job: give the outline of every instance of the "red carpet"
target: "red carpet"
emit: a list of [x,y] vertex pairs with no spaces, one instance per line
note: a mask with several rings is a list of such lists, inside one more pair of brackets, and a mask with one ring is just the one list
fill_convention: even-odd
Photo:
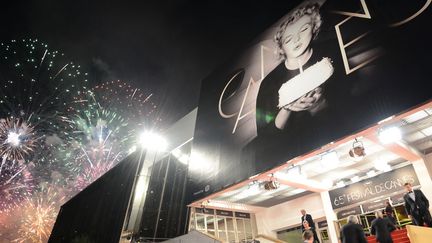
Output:
[[[401,229],[403,230],[397,230],[392,232],[392,238],[394,243],[410,243],[410,241],[407,235],[407,233],[406,229]],[[368,238],[367,236],[368,243],[376,243],[375,236],[369,236]]]

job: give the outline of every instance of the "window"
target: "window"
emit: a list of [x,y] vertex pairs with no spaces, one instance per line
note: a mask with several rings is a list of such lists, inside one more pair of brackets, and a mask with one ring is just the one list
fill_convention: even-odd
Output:
[[189,231],[194,229],[196,228],[195,221],[195,213],[193,212],[191,212],[191,215],[189,225]]
[[215,231],[215,225],[214,216],[206,216],[207,233],[212,234],[210,235],[216,236]]
[[237,232],[238,240],[241,242],[246,240],[245,227],[244,223],[244,219],[237,218],[236,220],[237,224]]
[[226,217],[226,221],[228,237],[228,241],[231,242],[236,242],[236,232],[234,226],[234,219],[231,217]]
[[204,211],[201,209],[195,209],[191,211],[191,215],[190,230],[195,229],[202,232],[212,235],[219,239],[223,241],[235,243],[246,242],[252,240],[254,237],[254,221],[249,218],[250,214],[243,213],[241,214],[237,214],[233,212],[227,211],[223,211],[227,214],[221,215],[215,211]]
[[219,239],[226,241],[227,239],[226,227],[225,218],[223,217],[219,217],[218,215],[217,220],[217,226]]
[[250,219],[244,219],[244,221],[246,237],[247,240],[252,240],[253,238],[252,223]]
[[204,231],[205,233],[206,229],[205,220],[205,216],[202,214],[196,214],[196,224],[197,230]]

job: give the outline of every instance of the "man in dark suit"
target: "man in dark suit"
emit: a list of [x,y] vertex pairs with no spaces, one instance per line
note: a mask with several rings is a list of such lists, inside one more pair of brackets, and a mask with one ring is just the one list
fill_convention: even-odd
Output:
[[311,215],[306,213],[305,209],[302,209],[301,212],[302,216],[301,218],[301,222],[302,232],[306,231],[305,230],[303,223],[305,221],[307,221],[311,227],[315,227],[315,224],[313,220]]
[[[307,230],[311,230],[314,234],[314,242],[316,243],[320,243],[320,242],[317,236],[315,229],[315,224],[311,215],[306,213],[306,212],[303,208],[301,211],[302,216],[301,218],[301,222],[302,232],[304,232]],[[308,229],[305,228],[305,222],[306,220],[307,224],[310,228]]]
[[414,225],[422,226],[426,223],[428,227],[432,227],[432,222],[431,215],[429,211],[429,202],[421,190],[413,190],[411,183],[405,183],[404,185],[407,192],[404,196],[405,206],[407,212]]
[[376,238],[377,242],[382,243],[393,243],[390,232],[395,230],[396,228],[394,224],[387,218],[383,218],[383,215],[381,211],[377,211],[376,214],[376,219],[373,220],[371,224],[371,234],[376,236]]
[[341,242],[344,243],[367,243],[367,241],[362,227],[359,223],[358,225],[358,220],[357,216],[353,215],[350,215],[347,219],[348,223],[342,227],[340,235],[341,237]]

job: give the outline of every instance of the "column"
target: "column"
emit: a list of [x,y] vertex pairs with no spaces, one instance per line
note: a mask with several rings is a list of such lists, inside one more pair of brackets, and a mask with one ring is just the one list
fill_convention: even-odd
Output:
[[132,232],[138,232],[141,220],[144,205],[147,194],[147,190],[149,185],[149,181],[151,174],[151,167],[154,163],[156,159],[157,152],[153,151],[148,151],[142,159],[142,166],[137,176],[136,180],[135,189],[134,187],[132,202],[130,206],[130,215],[125,230]]
[[338,243],[338,235],[336,231],[335,223],[337,219],[336,215],[333,210],[328,190],[320,193],[325,214],[328,225],[328,231],[330,239],[332,243]]

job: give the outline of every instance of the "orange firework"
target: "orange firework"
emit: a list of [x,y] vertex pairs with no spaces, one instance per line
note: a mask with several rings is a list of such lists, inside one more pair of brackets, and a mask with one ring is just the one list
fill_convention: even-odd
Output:
[[48,188],[31,197],[27,198],[17,209],[17,214],[21,214],[19,225],[17,232],[17,237],[12,241],[19,243],[31,242],[38,243],[43,243],[48,241],[53,226],[58,213],[59,205],[65,201],[65,197],[58,192],[50,188]]

